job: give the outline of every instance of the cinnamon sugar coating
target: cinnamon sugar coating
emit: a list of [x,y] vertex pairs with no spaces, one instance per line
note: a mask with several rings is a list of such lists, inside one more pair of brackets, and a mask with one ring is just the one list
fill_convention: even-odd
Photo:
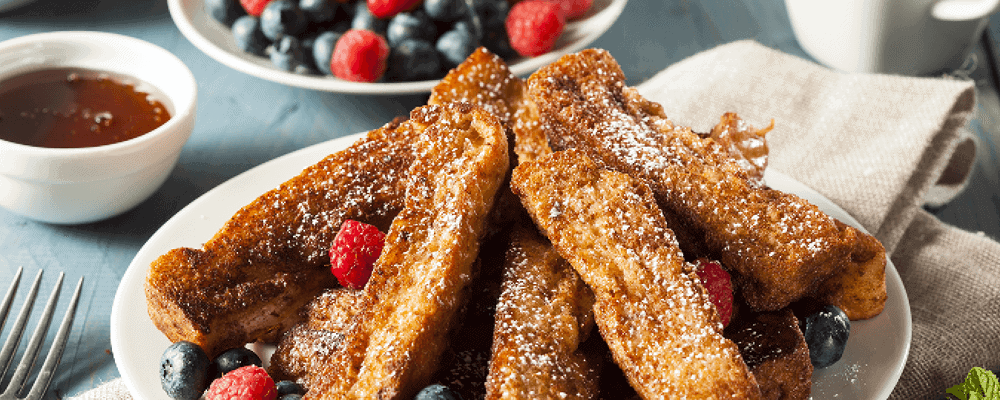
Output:
[[442,104],[450,102],[468,102],[482,107],[497,116],[501,122],[510,128],[515,137],[514,152],[521,161],[530,160],[551,152],[544,133],[540,128],[538,112],[527,93],[527,86],[524,80],[512,74],[503,59],[481,46],[469,56],[466,60],[451,71],[432,91],[428,104]]
[[[202,249],[174,249],[152,263],[146,289],[151,318],[171,340],[192,340],[214,353],[249,342],[281,340],[270,367],[276,377],[297,379],[310,389],[309,398],[408,398],[429,382],[444,383],[471,399],[484,397],[489,366],[491,396],[520,398],[592,396],[598,373],[614,375],[616,361],[645,398],[683,396],[756,398],[758,382],[766,398],[775,398],[773,388],[809,388],[800,375],[771,373],[789,368],[775,360],[756,364],[752,351],[742,350],[751,372],[761,374],[756,382],[732,344],[718,337],[717,317],[682,258],[729,254],[729,261],[744,260],[733,279],[746,294],[779,282],[787,286],[756,299],[758,306],[779,304],[803,294],[843,308],[852,319],[878,315],[885,301],[884,251],[877,240],[828,217],[796,197],[767,189],[758,178],[767,162],[761,135],[733,114],[725,114],[711,134],[700,135],[670,123],[662,109],[623,84],[621,72],[606,53],[588,50],[562,59],[525,81],[511,74],[501,59],[480,48],[433,89],[428,106],[370,133],[349,148],[327,158],[240,210]],[[359,293],[330,288],[338,286],[327,267],[327,246],[346,217],[391,231],[369,288]],[[534,203],[538,226],[565,242],[588,241],[586,246],[569,247],[585,262],[579,273],[542,238],[520,233],[514,236],[501,304],[497,308],[503,252],[508,246],[507,228],[526,212],[509,188],[510,165],[544,159],[521,168],[519,184],[537,191],[566,190]],[[595,315],[615,358],[593,357],[583,345]],[[803,257],[805,249],[829,255]],[[579,151],[552,155],[552,148]],[[584,344],[605,344],[599,335]],[[715,382],[696,387],[707,375]],[[582,162],[582,153],[597,162]]]
[[344,288],[330,289],[318,296],[306,306],[305,312],[306,318],[283,335],[270,359],[268,372],[276,382],[282,380],[293,380],[308,388],[312,385],[311,381],[314,374],[321,370],[323,357],[336,350],[343,338],[343,333],[349,322],[358,312],[362,292]]
[[156,326],[172,341],[187,340],[198,344],[210,355],[254,341],[276,342],[281,333],[302,320],[298,310],[327,288],[338,285],[329,270],[328,249],[344,219],[354,219],[386,228],[403,206],[404,176],[414,158],[412,145],[419,133],[408,126],[391,123],[372,132],[345,150],[329,156],[278,187],[262,195],[233,215],[227,222],[201,249],[183,248],[174,249],[159,257],[151,265],[145,287],[149,315]]
[[886,288],[885,277],[886,255],[883,245],[876,239],[870,235],[859,232],[858,238],[855,242],[850,259],[818,288],[818,293],[812,294],[812,298],[826,304],[832,304],[838,306],[852,320],[865,319],[874,317],[881,313],[888,298]]
[[[676,126],[666,118],[661,106],[645,99],[632,88],[627,87],[620,67],[605,50],[586,50],[566,56],[534,73],[528,80],[529,92],[541,115],[542,126],[553,150],[578,149],[604,167],[629,174],[652,188],[661,207],[692,236],[700,239],[710,256],[719,260],[734,273],[734,279],[751,307],[758,310],[777,310],[820,289],[821,284],[849,262],[862,232],[839,222],[797,196],[758,185],[730,154],[713,140],[699,137],[688,128]],[[881,304],[874,300],[865,305],[874,315],[881,311]],[[884,276],[871,278],[884,280]]]
[[486,382],[486,399],[512,399],[535,398],[564,399],[592,399],[598,395],[600,356],[581,349],[581,344],[587,339],[594,324],[593,315],[594,295],[573,269],[531,225],[516,224],[506,257],[502,289],[496,312],[489,375]]
[[685,262],[676,241],[647,185],[625,174],[600,168],[580,151],[568,149],[519,166],[513,172],[512,187],[539,228],[594,292],[596,300],[594,310],[596,322],[615,359],[636,391],[644,398],[720,399],[725,398],[758,399],[761,394],[736,345],[722,336],[722,325],[716,312],[691,265]]
[[306,397],[314,399],[368,399],[409,398],[429,382],[446,347],[454,316],[464,303],[465,290],[476,272],[473,268],[490,211],[503,179],[508,173],[508,151],[505,131],[495,116],[467,103],[451,103],[444,106],[426,106],[414,110],[406,123],[421,133],[413,148],[415,158],[406,176],[405,207],[392,222],[382,253],[364,290],[359,312],[349,322],[342,341],[313,379]]

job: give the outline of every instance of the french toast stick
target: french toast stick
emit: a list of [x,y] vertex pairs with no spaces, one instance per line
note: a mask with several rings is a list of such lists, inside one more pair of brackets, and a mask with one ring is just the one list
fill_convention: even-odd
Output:
[[[476,278],[470,288],[470,298],[461,314],[461,323],[456,328],[433,381],[445,385],[466,399],[482,399],[485,395],[485,384],[489,363],[492,338],[482,332],[493,332],[495,308],[500,291],[503,252],[507,247],[507,237],[495,241],[482,243],[478,262],[481,266],[480,277]],[[344,331],[354,315],[358,313],[363,291],[344,288],[336,288],[323,293],[306,307],[306,320],[285,333],[270,359],[268,371],[275,380],[293,380],[308,388],[312,386],[311,377],[322,370],[325,355],[334,352],[344,337]]]
[[[504,255],[508,248],[511,230],[509,226],[496,235],[484,237],[479,252],[479,274],[470,287],[466,309],[462,311],[458,320],[459,324],[453,331],[448,348],[441,359],[440,368],[432,381],[446,386],[464,399],[483,399],[486,394],[485,384],[487,379],[493,339],[490,334],[494,329],[497,304],[501,291],[501,284],[504,267]],[[500,189],[509,192],[504,186]],[[500,206],[495,204],[494,209]]]
[[407,185],[404,208],[393,221],[386,238],[383,250],[364,289],[360,312],[352,318],[339,345],[312,380],[305,398],[316,399],[374,399],[409,398],[429,382],[445,349],[455,313],[463,305],[466,289],[476,272],[473,268],[490,210],[509,167],[507,137],[503,127],[494,115],[467,103],[451,103],[443,106],[426,106],[415,109],[406,123],[421,133],[414,147],[415,158],[406,176]]
[[850,258],[841,269],[834,272],[832,276],[821,284],[816,294],[810,297],[825,304],[837,305],[852,320],[871,318],[879,314],[882,310],[887,299],[885,276],[886,255],[883,245],[871,235],[861,234],[856,242]]
[[540,129],[538,111],[530,100],[525,81],[511,73],[503,59],[483,47],[479,47],[468,58],[452,70],[434,87],[427,104],[444,104],[450,102],[467,102],[477,105],[494,114],[506,125],[510,128],[515,137],[513,152],[519,160],[530,160],[551,152],[544,132]]
[[[820,289],[821,285],[852,259],[863,258],[853,253],[863,233],[839,222],[798,196],[758,185],[728,152],[712,140],[700,138],[688,128],[676,126],[667,119],[661,106],[645,99],[634,89],[625,86],[622,70],[607,51],[591,49],[568,55],[537,71],[528,79],[529,93],[539,112],[543,129],[553,150],[578,149],[604,167],[628,174],[641,180],[652,188],[661,207],[683,224],[687,231],[701,237],[711,256],[732,270],[735,282],[747,298],[747,303],[756,310],[777,310]],[[863,305],[866,315],[878,314],[884,305],[879,296],[868,296],[872,301]],[[865,275],[867,279],[884,280],[884,272]]]
[[486,399],[593,399],[599,394],[600,355],[586,353],[579,346],[587,339],[594,324],[593,311],[594,295],[572,268],[531,225],[515,224],[506,258],[502,289],[496,312],[489,375],[486,382]]
[[414,157],[411,147],[418,133],[396,121],[371,132],[345,150],[329,156],[278,187],[262,195],[235,213],[217,233],[199,249],[179,248],[171,250],[151,263],[145,286],[148,312],[154,324],[172,341],[186,340],[198,344],[210,355],[254,341],[277,342],[280,334],[302,320],[299,310],[324,290],[338,285],[329,269],[328,249],[344,219],[352,219],[376,225],[384,231],[403,206],[404,176]]
[[761,394],[736,345],[723,337],[720,319],[691,265],[686,262],[648,186],[622,173],[602,169],[580,151],[566,150],[520,165],[513,172],[512,187],[539,228],[594,292],[596,301],[594,311],[596,323],[616,362],[638,393],[645,399],[660,398],[716,399],[728,398],[759,399]]
[[[511,167],[521,161],[533,159],[550,152],[545,134],[540,129],[538,112],[528,96],[526,82],[512,73],[502,58],[492,53],[484,47],[479,47],[461,63],[450,71],[432,90],[427,104],[445,104],[451,102],[466,102],[480,107],[496,116],[508,129]],[[509,182],[505,182],[490,224],[493,232],[509,228],[512,216],[523,212],[518,199],[509,192]]]
[[343,332],[349,322],[358,312],[362,291],[344,288],[336,288],[324,292],[307,305],[305,312],[306,316],[304,321],[296,325],[283,335],[270,359],[268,371],[275,381],[286,380],[293,380],[306,387],[311,387],[312,376],[322,368],[322,358],[317,355],[329,353],[335,350],[343,338]]
[[764,399],[773,400],[805,400],[810,398],[813,368],[810,359],[808,346],[800,329],[797,318],[789,307],[778,311],[766,312],[757,312],[749,311],[740,313],[724,331],[724,336],[734,342],[739,347],[744,360],[754,375]]

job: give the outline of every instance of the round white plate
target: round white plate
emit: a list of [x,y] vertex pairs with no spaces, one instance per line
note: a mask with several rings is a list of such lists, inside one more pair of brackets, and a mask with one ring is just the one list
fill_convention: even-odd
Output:
[[[291,86],[333,92],[360,94],[409,94],[429,92],[439,80],[392,83],[361,83],[348,81],[329,76],[295,74],[273,67],[268,58],[246,53],[237,48],[229,28],[215,20],[205,12],[203,0],[168,0],[168,7],[173,20],[184,36],[202,51],[219,62],[241,72],[263,79]],[[609,29],[623,11],[627,0],[594,0],[592,8],[583,18],[569,22],[552,51],[543,55],[531,58],[521,58],[507,61],[514,75],[524,76],[564,55],[582,50]]]
[[[358,134],[315,145],[272,160],[235,177],[208,192],[191,203],[164,224],[139,251],[123,276],[114,301],[111,317],[111,343],[116,363],[124,381],[135,398],[140,400],[169,399],[161,388],[159,378],[159,357],[171,343],[152,323],[148,316],[143,288],[149,265],[155,258],[173,248],[182,247],[200,248],[238,209],[330,154],[347,147],[362,135]],[[886,399],[899,378],[907,356],[911,337],[911,317],[905,291],[897,271],[890,262],[886,269],[886,281],[889,298],[883,313],[869,320],[853,322],[849,342],[841,360],[829,368],[815,371],[813,377],[813,399]],[[771,187],[800,195],[837,219],[859,228],[857,221],[836,205],[813,190],[783,174],[769,170],[764,178]]]

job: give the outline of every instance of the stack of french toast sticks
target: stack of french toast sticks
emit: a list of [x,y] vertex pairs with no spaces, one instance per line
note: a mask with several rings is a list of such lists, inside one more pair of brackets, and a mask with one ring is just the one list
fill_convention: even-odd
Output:
[[[467,398],[579,398],[806,399],[810,393],[812,364],[793,309],[800,304],[834,304],[855,320],[879,315],[885,303],[885,251],[876,239],[831,217],[799,197],[767,187],[761,178],[766,162],[765,129],[755,129],[733,114],[725,114],[712,132],[701,134],[671,123],[662,108],[626,85],[620,67],[606,51],[588,50],[563,57],[524,80],[512,75],[501,59],[480,48],[435,87],[427,104],[370,133],[343,151],[333,154],[238,211],[201,249],[177,248],[153,261],[145,289],[151,319],[171,341],[193,341],[211,355],[255,341],[278,343],[268,369],[276,379],[293,379],[305,385],[309,399],[405,398],[438,381]],[[329,270],[328,249],[342,222],[350,219],[372,224],[389,233],[370,280],[361,291],[340,287]],[[699,257],[719,260],[732,276],[736,302],[733,321],[725,330],[691,262]]]

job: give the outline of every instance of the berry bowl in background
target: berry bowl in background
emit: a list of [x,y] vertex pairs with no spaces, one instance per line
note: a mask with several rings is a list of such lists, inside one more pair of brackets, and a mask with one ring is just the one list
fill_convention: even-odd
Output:
[[171,53],[155,45],[132,37],[102,32],[61,31],[28,35],[0,42],[0,83],[19,84],[14,78],[37,70],[69,68],[102,71],[115,76],[125,76],[151,86],[163,98],[159,100],[171,116],[162,125],[140,136],[115,143],[75,148],[57,148],[41,147],[0,140],[0,206],[25,217],[42,222],[58,224],[77,224],[102,220],[122,213],[141,203],[159,188],[173,170],[181,150],[193,130],[197,95],[197,86],[193,75],[183,62]]
[[[206,4],[216,0],[167,0],[170,13],[175,23],[184,36],[200,50],[217,61],[238,71],[263,79],[291,86],[322,91],[357,94],[413,94],[429,92],[439,80],[365,83],[343,80],[329,75],[288,72],[275,66],[268,57],[245,52],[238,47],[231,29],[208,14]],[[608,30],[621,14],[628,0],[593,0],[593,4],[588,12],[580,18],[568,21],[563,32],[550,52],[534,57],[527,58],[521,57],[506,60],[513,73],[523,77],[537,69],[554,61],[560,56],[582,50]]]

